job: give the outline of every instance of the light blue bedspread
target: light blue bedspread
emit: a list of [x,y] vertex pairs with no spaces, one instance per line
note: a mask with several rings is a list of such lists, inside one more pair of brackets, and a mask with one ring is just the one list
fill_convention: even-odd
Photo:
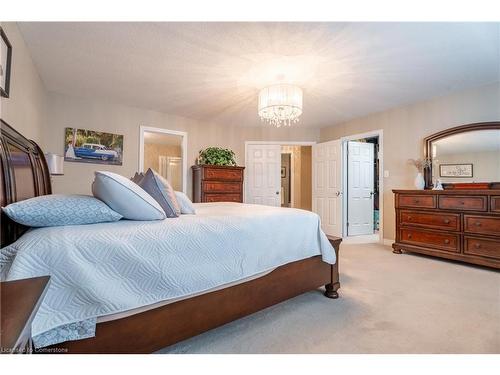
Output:
[[0,250],[0,260],[3,281],[46,275],[51,275],[51,282],[45,298],[33,322],[32,330],[36,346],[40,347],[72,339],[78,339],[94,335],[96,318],[207,290],[261,273],[287,263],[321,254],[324,261],[332,264],[336,262],[334,250],[320,228],[319,216],[311,212],[295,209],[231,203],[196,204],[196,215],[186,215],[161,221],[133,221],[123,220],[112,223],[55,227],[32,229],[13,244]]

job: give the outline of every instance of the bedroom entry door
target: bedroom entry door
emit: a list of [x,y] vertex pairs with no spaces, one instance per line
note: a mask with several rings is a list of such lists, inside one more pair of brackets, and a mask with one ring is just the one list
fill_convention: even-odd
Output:
[[347,199],[348,205],[347,209],[348,225],[347,230],[349,236],[370,234],[374,234],[374,227],[373,223],[374,219],[374,144],[365,142],[348,141],[348,184],[348,195]]
[[268,145],[264,144],[249,144],[247,147],[246,162],[246,203],[258,204],[281,207],[281,181],[280,177],[281,163],[281,146],[277,144]]
[[326,234],[342,237],[342,165],[341,140],[335,140],[327,142],[316,144],[312,146],[312,162],[313,166],[312,171],[312,210],[320,216],[323,230]]

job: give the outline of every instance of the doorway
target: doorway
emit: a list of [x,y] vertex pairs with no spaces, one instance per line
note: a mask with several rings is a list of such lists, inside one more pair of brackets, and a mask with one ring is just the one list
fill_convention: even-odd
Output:
[[187,148],[187,133],[159,128],[145,127],[140,127],[140,146],[139,171],[143,172],[150,168],[169,181],[174,190],[186,192],[187,162],[186,158]]
[[343,189],[345,193],[343,199],[344,237],[351,241],[365,243],[382,241],[383,236],[380,235],[382,226],[382,208],[383,204],[381,171],[382,171],[382,130],[346,137],[342,138],[343,145],[344,173]]
[[312,146],[315,142],[272,142],[246,141],[245,146],[245,202],[257,204],[312,210]]

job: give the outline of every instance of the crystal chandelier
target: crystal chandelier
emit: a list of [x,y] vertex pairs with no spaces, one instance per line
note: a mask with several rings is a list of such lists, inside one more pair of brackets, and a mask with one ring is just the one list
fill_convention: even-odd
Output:
[[302,113],[302,89],[296,86],[289,84],[277,84],[262,89],[259,93],[258,113],[261,118],[261,120],[277,127],[288,126],[299,121],[299,117]]

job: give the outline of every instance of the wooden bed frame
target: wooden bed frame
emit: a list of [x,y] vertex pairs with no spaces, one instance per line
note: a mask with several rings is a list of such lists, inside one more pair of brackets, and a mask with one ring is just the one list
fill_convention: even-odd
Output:
[[[338,256],[341,239],[336,237],[328,237],[337,254],[337,264],[330,265],[322,261],[320,255],[287,264],[277,268],[265,276],[230,287],[193,297],[123,318],[97,324],[95,337],[76,341],[69,341],[39,350],[44,353],[149,353],[276,304],[306,292],[325,286],[324,295],[330,298],[338,298],[337,290],[340,288],[338,266]],[[43,153],[36,143],[25,138],[1,119],[0,149],[1,163],[1,177],[0,188],[1,206],[40,195],[51,194],[50,176]],[[2,213],[1,222],[1,247],[5,246],[13,242],[25,232],[27,228],[13,222]]]

